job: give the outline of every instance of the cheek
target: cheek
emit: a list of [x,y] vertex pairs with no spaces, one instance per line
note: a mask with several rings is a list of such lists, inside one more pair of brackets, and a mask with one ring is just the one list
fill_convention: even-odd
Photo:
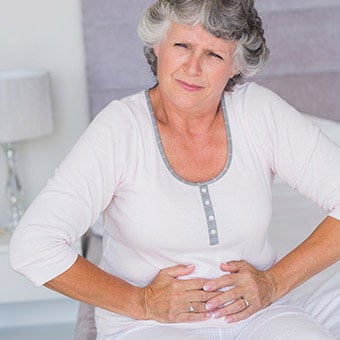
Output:
[[160,55],[160,58],[158,58],[158,73],[159,75],[170,76],[177,71],[180,70],[183,64],[181,58],[176,55],[173,55],[169,53],[169,54],[164,55]]
[[233,73],[231,69],[229,67],[228,69],[224,68],[216,68],[211,72],[212,75],[212,79],[215,84],[221,86],[225,86],[229,79],[233,77]]
[[[234,63],[234,62],[230,61],[232,62],[229,62],[227,66],[225,68],[224,74],[226,75],[225,78],[225,83],[230,79],[234,77],[236,73],[236,69]],[[223,74],[222,71],[221,74]]]
[[167,58],[161,58],[163,59],[158,59],[158,75],[164,77],[171,74],[173,65],[172,64]]

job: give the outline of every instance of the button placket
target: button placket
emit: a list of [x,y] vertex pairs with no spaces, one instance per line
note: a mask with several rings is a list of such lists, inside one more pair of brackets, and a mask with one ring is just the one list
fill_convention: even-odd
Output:
[[216,220],[213,208],[211,201],[209,192],[208,187],[207,185],[201,185],[199,188],[205,213],[208,229],[208,230],[210,245],[217,245],[219,242],[218,238],[218,234]]

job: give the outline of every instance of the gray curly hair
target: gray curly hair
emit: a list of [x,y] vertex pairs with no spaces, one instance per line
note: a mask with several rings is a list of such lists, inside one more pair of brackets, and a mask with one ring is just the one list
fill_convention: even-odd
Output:
[[261,71],[269,55],[269,51],[266,45],[262,23],[257,11],[254,7],[254,0],[158,0],[153,5],[146,9],[138,27],[138,34],[144,46],[144,53],[154,75],[157,76],[157,58],[154,52],[154,48],[159,42],[163,40],[172,21],[182,25],[193,26],[200,24],[204,27],[206,31],[216,37],[237,42],[237,46],[234,55],[234,62],[238,72],[235,76],[228,81],[225,88],[226,91],[232,91],[233,87],[238,83],[242,83],[245,79],[252,77]]

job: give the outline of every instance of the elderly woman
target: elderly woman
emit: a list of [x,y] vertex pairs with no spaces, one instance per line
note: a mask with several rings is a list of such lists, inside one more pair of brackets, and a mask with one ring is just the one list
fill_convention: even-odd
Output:
[[[139,27],[139,34],[145,46],[145,53],[158,83],[151,89],[111,103],[98,115],[26,213],[12,240],[10,254],[12,266],[26,276],[37,286],[44,285],[74,298],[96,306],[96,319],[99,339],[333,339],[332,334],[312,319],[302,308],[290,304],[288,292],[340,258],[340,150],[303,116],[270,91],[253,83],[240,84],[261,69],[268,55],[260,19],[251,0],[159,0],[145,12]],[[279,175],[293,187],[322,206],[329,214],[306,241],[278,262],[268,235],[268,227],[271,216],[271,184],[275,175]],[[79,239],[96,220],[102,211],[105,217],[103,254],[99,269],[77,254],[70,245]]]

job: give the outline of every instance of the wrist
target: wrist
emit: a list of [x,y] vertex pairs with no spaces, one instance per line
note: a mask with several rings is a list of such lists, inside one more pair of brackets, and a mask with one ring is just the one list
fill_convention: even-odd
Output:
[[[120,285],[111,286],[111,292],[106,296],[107,302],[111,301],[113,303],[111,305],[105,308],[115,313],[121,314],[133,319],[140,320],[144,319],[143,288],[136,286],[130,284],[122,280],[119,280]],[[109,297],[112,296],[112,299]]]
[[276,277],[271,270],[272,269],[269,269],[265,271],[266,276],[269,283],[270,291],[271,291],[270,304],[272,303],[281,297],[283,294],[281,295],[279,291],[279,286],[278,281]]
[[146,310],[145,305],[146,307],[145,300],[145,288],[135,287],[133,287],[133,291],[132,295],[133,297],[131,303],[130,301],[131,311],[132,317],[137,320],[145,320],[147,319],[146,314]]

